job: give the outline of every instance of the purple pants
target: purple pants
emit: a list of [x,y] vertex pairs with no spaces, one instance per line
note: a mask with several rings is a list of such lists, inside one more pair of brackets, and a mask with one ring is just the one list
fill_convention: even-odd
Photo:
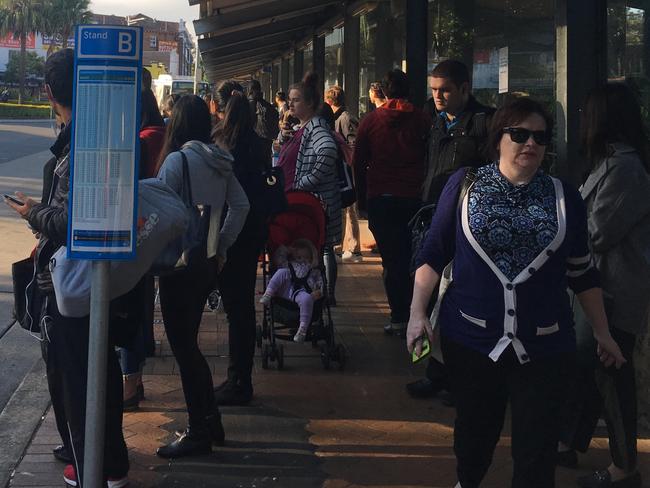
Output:
[[308,327],[310,324],[314,303],[314,298],[304,288],[294,289],[289,269],[282,268],[277,270],[269,282],[265,294],[267,295],[281,297],[293,301],[298,305],[299,309],[300,326]]

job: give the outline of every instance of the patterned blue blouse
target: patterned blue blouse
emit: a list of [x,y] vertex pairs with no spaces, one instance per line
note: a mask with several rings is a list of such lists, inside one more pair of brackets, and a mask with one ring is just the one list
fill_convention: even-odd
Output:
[[512,280],[523,270],[553,241],[558,231],[558,223],[555,188],[551,179],[540,170],[528,184],[515,186],[504,177],[499,170],[496,163],[479,168],[477,181],[470,191],[468,205],[469,226],[472,234],[481,247],[505,276]]

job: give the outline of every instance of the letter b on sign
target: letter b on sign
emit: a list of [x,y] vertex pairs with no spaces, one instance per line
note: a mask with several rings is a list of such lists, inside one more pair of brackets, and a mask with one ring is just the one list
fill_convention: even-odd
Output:
[[133,48],[133,37],[131,33],[127,32],[119,32],[119,38],[118,53],[130,53]]

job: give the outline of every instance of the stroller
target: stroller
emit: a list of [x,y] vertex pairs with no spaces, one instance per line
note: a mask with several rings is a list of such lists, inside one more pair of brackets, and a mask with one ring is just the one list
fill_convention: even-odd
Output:
[[[327,290],[323,260],[323,247],[325,242],[326,216],[322,203],[316,195],[303,191],[291,191],[286,194],[288,204],[287,209],[274,217],[269,226],[269,237],[262,261],[264,290],[274,271],[272,263],[277,250],[281,245],[288,246],[296,239],[301,238],[310,240],[319,253],[319,264],[325,285],[323,289]],[[278,340],[292,341],[299,324],[299,308],[295,302],[279,297],[273,297],[268,305],[264,305],[264,311],[262,325],[257,327],[257,346],[261,349],[262,365],[263,369],[269,369],[269,363],[277,361],[277,366],[280,371],[284,366],[284,346]],[[331,362],[337,362],[340,370],[344,369],[346,358],[345,346],[336,343],[334,327],[326,294],[315,302],[310,325],[306,340],[311,342],[314,348],[320,347],[320,357],[324,369],[330,369]]]

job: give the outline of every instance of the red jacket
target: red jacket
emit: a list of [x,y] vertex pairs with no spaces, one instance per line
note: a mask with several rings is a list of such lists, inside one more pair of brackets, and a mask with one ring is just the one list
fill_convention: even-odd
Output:
[[156,177],[156,166],[164,143],[165,135],[165,127],[161,126],[148,126],[141,129],[139,134],[141,147],[140,172],[140,179]]
[[368,115],[361,121],[357,135],[354,158],[355,178],[360,208],[364,209],[367,199],[382,195],[389,195],[401,197],[420,198],[425,172],[426,142],[431,126],[431,122],[426,114],[405,100],[392,99]]

